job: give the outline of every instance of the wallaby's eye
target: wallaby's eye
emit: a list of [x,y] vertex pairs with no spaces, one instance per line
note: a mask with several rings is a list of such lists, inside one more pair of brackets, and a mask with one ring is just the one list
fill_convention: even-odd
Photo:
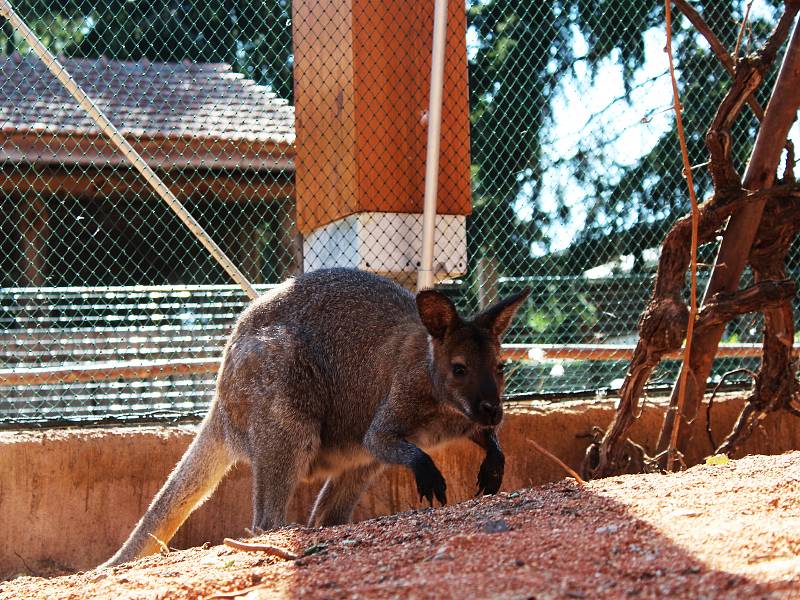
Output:
[[460,363],[454,363],[452,366],[452,372],[454,376],[459,377],[466,375],[467,369],[465,365]]

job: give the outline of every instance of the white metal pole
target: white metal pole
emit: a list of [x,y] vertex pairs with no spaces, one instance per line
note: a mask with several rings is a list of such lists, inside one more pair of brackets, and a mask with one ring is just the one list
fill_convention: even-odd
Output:
[[418,290],[432,287],[434,282],[433,261],[434,257],[435,231],[441,134],[441,120],[444,79],[444,67],[447,19],[447,0],[435,0],[430,94],[428,116],[428,125],[422,241],[422,253],[417,282]]
[[13,9],[8,0],[0,0],[0,15],[6,18],[29,45],[50,71],[64,86],[105,135],[109,137],[114,144],[200,241],[223,268],[252,300],[259,295],[245,277],[194,218],[190,215],[171,191],[82,89]]

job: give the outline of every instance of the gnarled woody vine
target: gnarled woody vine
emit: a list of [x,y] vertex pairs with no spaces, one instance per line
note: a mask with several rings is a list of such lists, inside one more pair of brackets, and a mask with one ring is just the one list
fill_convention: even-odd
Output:
[[[714,185],[714,195],[699,207],[698,245],[713,241],[722,231],[723,239],[692,337],[692,355],[682,367],[687,373],[685,413],[680,417],[690,426],[702,399],[710,369],[726,323],[740,314],[762,310],[766,316],[762,362],[753,391],[732,432],[717,451],[729,453],[751,432],[761,415],[778,410],[800,416],[794,405],[799,388],[792,365],[793,322],[791,304],[797,285],[785,277],[784,260],[790,244],[800,231],[800,191],[792,172],[794,156],[786,137],[800,105],[800,29],[795,25],[743,179],[735,169],[731,156],[731,126],[746,102],[760,119],[762,110],[752,96],[786,39],[800,7],[800,0],[789,0],[775,30],[759,53],[733,61],[699,15],[683,0],[674,2],[704,36],[734,79],[709,128],[706,141],[710,156],[709,167]],[[614,420],[606,432],[597,431],[587,451],[582,471],[585,477],[599,477],[665,466],[667,445],[677,421],[677,385],[670,402],[654,457],[648,457],[643,448],[626,437],[638,413],[642,392],[653,370],[665,353],[679,349],[686,335],[688,311],[681,294],[690,260],[691,217],[687,215],[677,221],[663,242],[653,294],[639,321],[640,337],[620,392],[620,401]],[[755,285],[741,291],[737,288],[745,262],[749,262],[755,275]],[[779,181],[774,177],[783,147],[787,148],[787,169]],[[694,426],[681,427],[678,446],[684,449],[694,433]]]

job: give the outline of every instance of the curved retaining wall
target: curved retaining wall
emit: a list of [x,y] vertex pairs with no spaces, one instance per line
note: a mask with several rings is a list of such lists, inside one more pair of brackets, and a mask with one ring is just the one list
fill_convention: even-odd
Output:
[[[193,437],[194,426],[145,426],[41,431],[7,431],[0,434],[0,579],[26,573],[39,574],[92,568],[110,556],[127,535]],[[565,473],[525,441],[532,438],[576,469],[580,464],[592,426],[606,427],[613,416],[613,401],[564,402],[540,407],[520,407],[509,410],[500,435],[508,459],[503,490],[511,490],[561,479]],[[226,536],[241,536],[250,523],[251,511],[249,466],[240,466],[231,471],[209,501],[191,516],[169,545],[180,548],[219,542]],[[356,512],[357,519],[403,511],[421,506],[416,497],[412,475],[403,469],[391,468],[365,494]],[[453,503],[472,497],[482,452],[468,442],[457,441],[434,453],[434,459],[448,480],[448,497]],[[800,448],[800,419],[768,417],[742,450],[742,454],[773,454]],[[661,424],[664,405],[651,403],[633,429],[633,439],[652,448]],[[717,441],[729,430],[743,404],[742,398],[726,397],[715,403],[713,419]],[[304,523],[318,485],[302,486],[292,504],[291,519]],[[697,453],[686,457],[689,464],[697,464],[709,450],[705,435]]]

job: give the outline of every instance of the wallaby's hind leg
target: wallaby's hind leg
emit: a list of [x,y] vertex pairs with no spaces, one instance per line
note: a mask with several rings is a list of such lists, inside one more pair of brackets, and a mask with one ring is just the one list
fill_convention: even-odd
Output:
[[351,521],[353,511],[359,499],[364,491],[383,467],[378,462],[348,470],[336,476],[328,478],[316,499],[309,521],[309,526],[314,527],[338,525],[347,523]]
[[234,457],[226,446],[212,421],[214,415],[209,415],[198,434],[122,547],[103,567],[114,566],[144,556],[158,552],[160,548],[157,540],[167,543],[195,508],[208,498],[234,461]]
[[253,531],[276,529],[286,524],[286,512],[288,503],[299,481],[308,474],[309,467],[318,452],[320,443],[319,428],[313,421],[304,419],[299,415],[289,415],[287,410],[280,418],[272,416],[264,430],[255,432],[252,437],[256,451],[252,453],[253,489]]

